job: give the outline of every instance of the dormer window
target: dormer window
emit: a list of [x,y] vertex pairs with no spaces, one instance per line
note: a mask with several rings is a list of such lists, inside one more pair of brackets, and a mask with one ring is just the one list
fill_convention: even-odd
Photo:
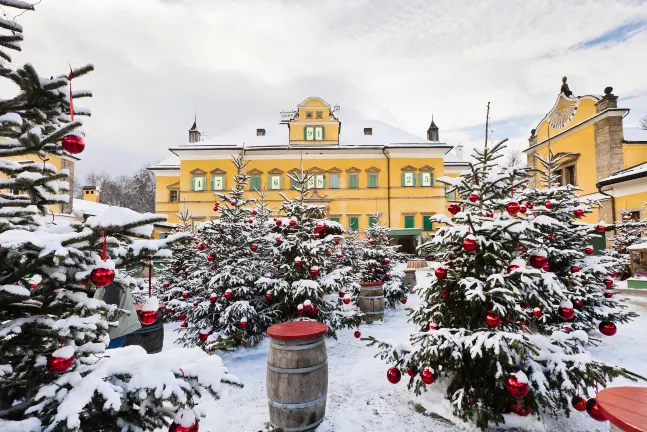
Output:
[[313,112],[311,111],[307,111],[306,114],[306,119],[312,119],[313,117]]
[[255,131],[257,132],[257,136],[265,136],[266,132],[267,131],[263,128],[259,128]]
[[323,111],[316,111],[316,119],[323,119]]
[[364,128],[364,135],[367,135],[372,136],[372,128]]

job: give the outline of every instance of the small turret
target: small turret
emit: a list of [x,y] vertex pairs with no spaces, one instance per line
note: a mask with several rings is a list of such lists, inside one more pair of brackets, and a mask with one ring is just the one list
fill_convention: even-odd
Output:
[[192,126],[189,130],[189,143],[196,143],[200,142],[201,138],[201,135],[197,128],[197,118],[194,118],[194,122]]
[[430,141],[439,141],[439,129],[437,125],[435,123],[432,114],[432,120],[430,125],[427,131],[427,139]]

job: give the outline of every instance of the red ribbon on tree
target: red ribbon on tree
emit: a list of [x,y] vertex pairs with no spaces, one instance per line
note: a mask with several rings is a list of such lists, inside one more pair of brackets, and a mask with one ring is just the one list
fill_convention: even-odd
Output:
[[70,112],[71,120],[74,121],[74,112],[73,103],[72,82],[72,77],[73,75],[71,65],[70,66],[70,72],[67,77],[69,84],[70,94],[69,98]]
[[102,237],[103,235],[104,241],[102,251],[102,260],[105,261],[107,260],[107,238],[103,231],[99,230],[98,232]]
[[149,298],[153,297],[152,296],[152,272],[153,266],[152,257],[150,257],[148,258],[149,264],[149,274],[148,278],[149,286]]

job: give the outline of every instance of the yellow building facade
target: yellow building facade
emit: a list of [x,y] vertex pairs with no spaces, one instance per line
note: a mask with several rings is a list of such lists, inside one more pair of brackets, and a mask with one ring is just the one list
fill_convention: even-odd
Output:
[[374,222],[372,215],[378,212],[383,214],[382,223],[391,228],[391,236],[406,249],[411,249],[417,239],[429,233],[434,229],[429,217],[446,210],[445,186],[435,180],[442,175],[456,176],[468,166],[462,159],[461,148],[457,148],[457,153],[449,153],[453,147],[439,141],[439,131],[433,120],[424,139],[379,121],[367,121],[355,123],[342,122],[339,118],[339,107],[333,107],[320,98],[312,97],[305,100],[293,111],[282,112],[280,122],[255,123],[207,140],[201,140],[195,123],[189,132],[189,143],[169,149],[175,156],[150,167],[156,176],[156,213],[167,215],[170,224],[158,226],[158,231],[169,230],[173,223],[178,223],[177,213],[187,207],[194,225],[218,216],[213,211],[214,193],[232,188],[234,171],[232,156],[242,156],[248,162],[247,172],[250,177],[248,198],[257,198],[256,190],[267,191],[266,201],[277,214],[283,200],[282,195],[296,198],[297,192],[292,189],[289,174],[302,169],[310,175],[310,183],[314,190],[312,203],[323,206],[328,217],[353,230],[362,230]]
[[[531,132],[526,151],[528,166],[541,169],[541,165],[537,159],[536,154],[546,158],[550,149],[554,155],[562,153],[568,155],[560,170],[561,184],[572,184],[579,188],[581,197],[600,201],[602,205],[584,218],[585,222],[593,223],[600,221],[611,223],[620,219],[623,211],[633,212],[634,218],[645,218],[643,201],[647,201],[647,130],[623,126],[623,120],[630,109],[618,107],[618,98],[611,87],[604,88],[604,95],[593,95],[575,96],[571,91],[564,76],[560,91],[552,108]],[[531,186],[539,185],[536,176],[531,182]]]

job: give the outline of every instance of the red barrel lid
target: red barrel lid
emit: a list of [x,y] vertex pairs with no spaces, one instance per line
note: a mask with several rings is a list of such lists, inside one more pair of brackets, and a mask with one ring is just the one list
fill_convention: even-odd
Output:
[[310,339],[324,335],[328,330],[327,324],[313,321],[293,321],[274,325],[268,328],[268,337],[280,340],[295,340]]
[[360,285],[363,286],[379,286],[383,285],[383,282],[360,282]]
[[618,427],[627,432],[642,432],[647,431],[647,388],[641,387],[611,387],[603,390],[597,394],[596,399],[605,418]]
[[[145,304],[135,304],[134,307],[135,311],[139,313],[142,309],[144,305]],[[161,303],[159,303],[159,309],[157,310],[165,308],[165,304]]]

